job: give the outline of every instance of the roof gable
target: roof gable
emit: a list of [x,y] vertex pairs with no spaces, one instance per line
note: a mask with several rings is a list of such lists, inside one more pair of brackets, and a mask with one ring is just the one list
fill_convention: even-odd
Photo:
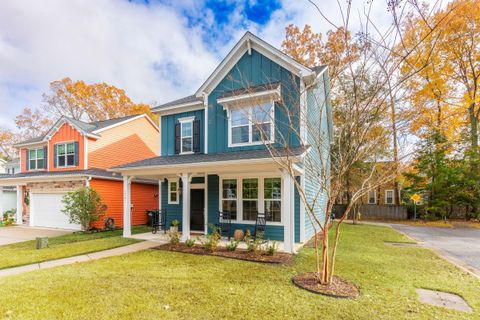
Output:
[[201,97],[203,92],[209,94],[222,80],[228,73],[231,69],[242,57],[247,51],[250,55],[252,49],[253,49],[294,74],[305,79],[307,83],[315,79],[315,72],[299,63],[295,60],[261,39],[249,32],[247,32],[234,47],[214,71],[196,92],[195,96]]

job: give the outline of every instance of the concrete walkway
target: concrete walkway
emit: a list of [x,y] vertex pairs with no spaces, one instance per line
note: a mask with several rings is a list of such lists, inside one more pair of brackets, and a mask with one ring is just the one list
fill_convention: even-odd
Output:
[[37,237],[53,237],[71,233],[74,231],[59,229],[43,228],[24,226],[11,226],[7,227],[0,227],[0,245],[4,245],[33,240]]
[[38,263],[22,266],[5,269],[0,270],[0,277],[14,275],[36,270],[53,268],[54,267],[72,264],[79,262],[83,262],[121,255],[145,250],[159,245],[158,242],[146,241],[112,249],[66,258],[54,260]]

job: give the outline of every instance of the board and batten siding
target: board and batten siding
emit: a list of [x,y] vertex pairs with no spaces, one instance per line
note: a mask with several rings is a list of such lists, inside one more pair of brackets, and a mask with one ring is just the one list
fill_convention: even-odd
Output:
[[[53,135],[48,144],[48,153],[49,171],[54,171],[75,170],[84,169],[84,138],[82,134],[68,123],[64,123],[57,132]],[[66,143],[69,142],[78,142],[78,166],[60,167],[54,167],[54,158],[55,150],[54,146],[59,143]]]
[[204,117],[204,110],[204,109],[162,116],[161,119],[161,156],[168,156],[175,155],[175,124],[178,123],[178,119],[181,118],[194,116],[196,120],[200,120],[200,153],[204,153],[204,132],[205,128]]
[[[305,177],[305,193],[308,203],[316,202],[314,210],[315,215],[323,221],[326,213],[327,197],[326,192],[322,190],[329,181],[319,181],[324,177],[319,177],[318,170],[312,168],[319,168],[323,167],[328,177],[330,170],[330,139],[329,120],[331,109],[328,99],[325,98],[329,95],[328,77],[328,73],[326,72],[321,76],[323,81],[318,81],[316,86],[311,88],[307,92],[307,141],[312,147],[310,151],[304,159]],[[314,234],[314,230],[311,220],[308,216],[309,212],[305,211],[305,240],[308,241]],[[314,136],[322,138],[314,138]]]
[[[277,82],[281,82],[282,97],[285,104],[290,109],[293,121],[293,125],[297,130],[299,126],[298,116],[294,116],[297,112],[299,105],[300,79],[286,69],[256,51],[252,48],[251,55],[245,53],[208,97],[208,153],[219,153],[233,151],[252,150],[266,148],[262,145],[235,147],[228,147],[228,123],[226,112],[221,105],[217,103],[217,99],[222,96],[224,92],[248,87],[265,85],[265,89],[268,89],[268,84]],[[276,104],[275,111],[275,129],[276,133],[275,140],[277,147],[286,142],[291,146],[295,146],[299,144],[299,138],[294,134],[288,135],[288,119],[285,110]],[[277,132],[281,132],[286,139],[281,138],[281,135]]]
[[[104,226],[104,220],[109,217],[114,218],[116,227],[123,227],[123,181],[119,181],[98,179],[92,179],[90,182],[90,186],[98,192],[102,200],[107,206],[106,214],[101,219],[94,223],[94,227],[103,228]],[[158,192],[158,185],[132,183],[131,188],[132,216],[132,225],[142,225],[147,223],[147,219],[146,210],[153,210],[158,209],[158,197],[155,196]]]

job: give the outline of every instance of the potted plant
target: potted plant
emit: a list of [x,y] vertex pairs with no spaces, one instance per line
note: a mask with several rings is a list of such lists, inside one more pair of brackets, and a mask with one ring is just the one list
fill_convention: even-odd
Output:
[[170,231],[173,232],[178,232],[179,224],[180,226],[180,221],[176,219],[171,221]]

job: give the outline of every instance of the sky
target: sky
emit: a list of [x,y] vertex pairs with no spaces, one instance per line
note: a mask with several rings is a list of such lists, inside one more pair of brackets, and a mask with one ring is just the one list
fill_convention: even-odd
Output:
[[[1,0],[0,5],[0,126],[14,127],[13,119],[25,107],[37,108],[42,102],[42,93],[47,92],[50,82],[68,77],[74,80],[83,80],[89,83],[104,82],[123,88],[133,101],[153,104],[162,103],[194,93],[243,34],[249,30],[280,49],[285,33],[285,27],[292,23],[301,26],[309,23],[316,32],[325,32],[332,27],[307,0],[218,0],[139,0],[135,1],[119,0]],[[357,25],[367,3],[372,3],[372,16],[380,25],[389,26],[389,20],[385,0],[353,0],[352,29]],[[335,24],[342,24],[342,17],[336,0],[317,0],[318,5]]]

